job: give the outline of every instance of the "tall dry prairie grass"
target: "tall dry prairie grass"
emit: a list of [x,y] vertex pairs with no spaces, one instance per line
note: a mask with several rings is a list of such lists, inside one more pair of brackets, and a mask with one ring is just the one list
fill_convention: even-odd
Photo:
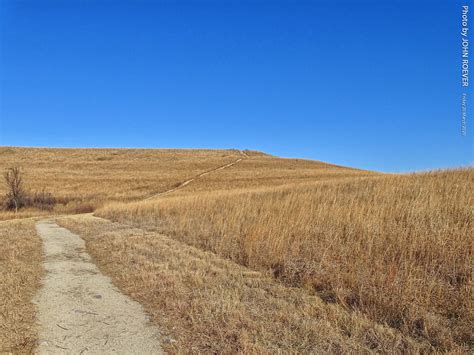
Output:
[[305,288],[317,294],[328,303],[337,303],[347,308],[363,312],[371,319],[388,325],[414,337],[426,339],[439,350],[468,350],[473,348],[472,330],[474,326],[474,316],[472,304],[473,206],[474,169],[464,169],[398,176],[384,176],[327,182],[289,188],[280,187],[272,191],[224,193],[206,196],[189,196],[128,204],[111,204],[99,210],[98,215],[111,219],[151,226],[177,239],[259,270],[267,270],[284,283]]
[[14,354],[32,353],[37,344],[36,307],[33,303],[33,298],[40,286],[40,281],[43,274],[41,240],[36,234],[35,223],[32,219],[17,221],[0,221],[0,353]]
[[103,273],[109,276],[121,291],[140,303],[150,316],[150,320],[160,328],[162,344],[166,353],[175,354],[309,354],[429,353],[434,350],[426,340],[414,339],[391,328],[370,320],[358,312],[351,312],[335,304],[326,304],[314,295],[310,295],[301,288],[283,286],[269,275],[258,272],[158,233],[95,217],[82,215],[60,218],[58,223],[80,235],[86,242],[86,247]]

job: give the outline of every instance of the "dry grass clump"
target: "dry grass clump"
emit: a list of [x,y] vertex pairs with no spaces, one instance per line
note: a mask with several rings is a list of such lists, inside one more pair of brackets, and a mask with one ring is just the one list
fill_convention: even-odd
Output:
[[388,176],[317,183],[296,188],[280,188],[273,191],[230,193],[219,195],[161,199],[139,203],[109,205],[99,211],[99,215],[111,219],[151,226],[177,239],[235,261],[254,269],[271,271],[275,277],[290,285],[303,287],[317,294],[328,303],[336,303],[350,310],[361,312],[372,320],[388,325],[412,337],[426,339],[439,350],[473,350],[472,330],[474,326],[474,316],[472,304],[473,206],[474,169],[465,169],[399,176]]
[[337,305],[329,305],[301,289],[285,287],[271,277],[238,265],[214,254],[186,245],[166,236],[88,216],[62,218],[57,222],[82,236],[86,241],[87,249],[103,272],[109,275],[122,291],[141,303],[164,335],[162,342],[167,351],[173,353],[313,353],[339,353],[343,352],[364,353],[372,351],[385,352],[419,352],[432,350],[429,344],[412,339],[391,328],[377,324],[358,312],[349,312]]
[[32,299],[40,285],[40,280],[43,272],[42,265],[41,242],[36,233],[33,220],[0,222],[0,352],[28,353],[32,351],[36,345],[37,333],[35,322],[35,307],[32,303]]

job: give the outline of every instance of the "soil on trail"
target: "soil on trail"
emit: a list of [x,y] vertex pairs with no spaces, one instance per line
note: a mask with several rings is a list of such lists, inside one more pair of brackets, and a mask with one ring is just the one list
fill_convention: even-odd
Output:
[[244,151],[238,151],[242,158],[239,158],[234,161],[220,166],[207,171],[201,173],[191,178],[180,183],[175,187],[165,191],[154,194],[143,200],[155,199],[155,198],[171,193],[184,187],[195,180],[212,173],[229,168],[235,165],[241,161],[250,158]]
[[39,330],[39,344],[36,352],[47,354],[67,353],[82,354],[162,354],[159,342],[159,331],[148,323],[148,319],[140,304],[123,295],[111,282],[109,278],[100,273],[85,250],[85,243],[80,237],[59,226],[52,220],[45,220],[37,223],[36,228],[43,242],[46,275],[43,281],[43,286],[35,298],[38,308]]

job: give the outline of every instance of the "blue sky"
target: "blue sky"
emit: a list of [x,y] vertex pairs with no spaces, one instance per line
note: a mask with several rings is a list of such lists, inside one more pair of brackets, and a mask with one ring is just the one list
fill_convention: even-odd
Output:
[[1,0],[0,145],[71,147],[172,147],[257,149],[280,156],[308,158],[361,168],[397,172],[467,165],[473,161],[472,108],[468,112],[466,137],[461,136],[461,60],[460,31],[461,3],[457,1],[144,1],[137,0],[121,1],[35,1]]

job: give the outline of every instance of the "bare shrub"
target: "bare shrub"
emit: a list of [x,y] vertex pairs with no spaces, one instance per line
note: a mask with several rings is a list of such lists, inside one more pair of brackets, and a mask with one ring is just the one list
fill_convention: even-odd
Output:
[[4,175],[4,182],[7,188],[7,192],[4,199],[4,205],[5,209],[17,212],[20,208],[27,207],[31,207],[43,210],[52,210],[57,201],[50,192],[47,192],[44,188],[40,191],[30,192],[25,189],[23,181],[23,177],[21,169],[18,167],[14,167],[7,170]]
[[22,173],[19,167],[14,167],[7,170],[4,175],[4,182],[7,188],[7,193],[5,197],[5,209],[12,210],[19,211],[17,210],[25,205],[26,195],[24,188],[23,183]]
[[44,210],[52,210],[54,206],[57,202],[50,192],[45,191],[45,189],[42,190],[31,195],[27,204],[32,206],[33,207]]

